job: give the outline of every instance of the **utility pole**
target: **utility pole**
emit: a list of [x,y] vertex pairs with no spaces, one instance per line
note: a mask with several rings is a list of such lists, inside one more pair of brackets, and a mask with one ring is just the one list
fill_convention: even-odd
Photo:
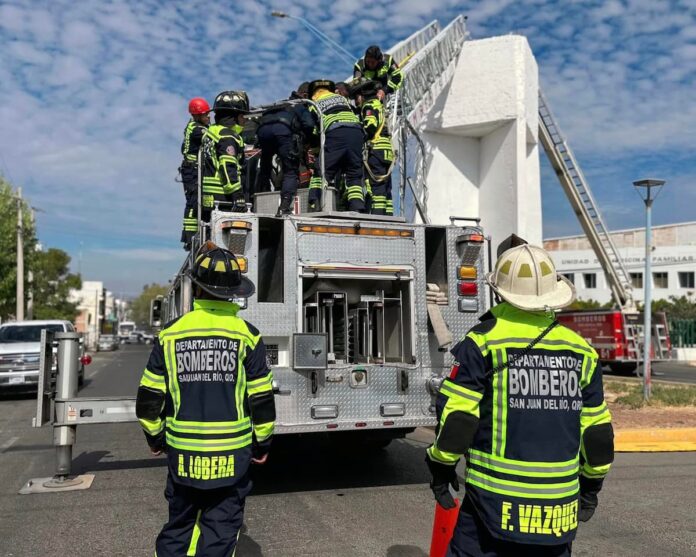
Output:
[[24,320],[24,257],[23,234],[22,195],[22,190],[19,186],[16,199],[17,203],[17,267],[16,290],[16,320],[20,321]]

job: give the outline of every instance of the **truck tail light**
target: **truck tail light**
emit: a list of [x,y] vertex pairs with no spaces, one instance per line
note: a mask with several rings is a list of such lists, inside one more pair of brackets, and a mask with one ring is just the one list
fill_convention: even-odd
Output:
[[476,282],[460,281],[457,285],[458,294],[461,296],[477,296],[478,292],[478,286]]
[[471,279],[476,280],[478,275],[476,267],[472,266],[458,266],[458,277],[460,280],[467,279]]
[[81,364],[83,365],[87,365],[91,364],[92,360],[92,357],[88,354],[84,354],[80,359]]

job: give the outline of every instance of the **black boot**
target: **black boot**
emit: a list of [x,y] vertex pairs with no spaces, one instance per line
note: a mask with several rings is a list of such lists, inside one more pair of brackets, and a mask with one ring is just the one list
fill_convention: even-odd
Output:
[[277,212],[275,216],[280,217],[290,215],[292,214],[292,204],[293,200],[292,196],[281,196],[281,202],[278,208]]

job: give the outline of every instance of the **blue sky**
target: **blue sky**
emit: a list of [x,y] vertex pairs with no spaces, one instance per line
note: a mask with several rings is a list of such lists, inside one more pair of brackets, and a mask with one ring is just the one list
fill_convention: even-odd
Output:
[[[696,220],[696,88],[696,0],[612,0],[608,1],[492,0],[484,2],[398,0],[369,2],[301,0],[208,2],[13,0],[0,4],[0,172],[23,189],[34,205],[42,209],[37,221],[42,244],[68,250],[86,280],[102,280],[116,293],[136,294],[145,282],[164,282],[176,272],[184,254],[178,242],[183,196],[180,184],[174,182],[188,98],[196,96],[212,97],[223,88],[247,89],[254,105],[284,97],[300,82],[311,77],[344,77],[351,68],[321,45],[296,21],[270,18],[270,10],[277,9],[305,17],[357,56],[372,42],[388,47],[435,18],[444,24],[460,13],[466,13],[473,39],[513,32],[526,35],[538,60],[542,84],[561,125],[579,159],[610,228],[641,226],[644,209],[629,183],[638,177],[659,176],[669,181],[654,210],[655,224]],[[545,236],[572,234],[580,230],[552,172],[543,160],[542,183]]]

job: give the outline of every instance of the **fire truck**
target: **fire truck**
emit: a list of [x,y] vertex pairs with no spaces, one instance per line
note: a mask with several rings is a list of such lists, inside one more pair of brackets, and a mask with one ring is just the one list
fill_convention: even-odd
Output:
[[[614,373],[632,373],[638,371],[638,363],[643,361],[643,349],[641,341],[644,315],[638,311],[628,312],[617,309],[573,311],[562,312],[557,316],[560,323],[576,331],[587,340],[597,350],[601,363],[609,366]],[[671,344],[669,336],[667,318],[664,312],[652,314],[652,336],[651,361],[663,361],[671,358]]]
[[[242,307],[240,315],[260,329],[274,376],[278,433],[294,433],[363,430],[388,442],[420,426],[435,425],[435,397],[452,361],[447,350],[474,325],[485,304],[483,274],[484,236],[476,222],[437,226],[413,224],[400,217],[383,217],[328,211],[275,218],[277,199],[268,212],[260,205],[254,213],[232,213],[219,208],[212,212],[207,239],[234,252],[244,273],[256,284],[256,294],[245,300],[234,300]],[[192,309],[192,287],[189,275],[195,248],[175,278],[171,290],[160,303],[163,323]]]

